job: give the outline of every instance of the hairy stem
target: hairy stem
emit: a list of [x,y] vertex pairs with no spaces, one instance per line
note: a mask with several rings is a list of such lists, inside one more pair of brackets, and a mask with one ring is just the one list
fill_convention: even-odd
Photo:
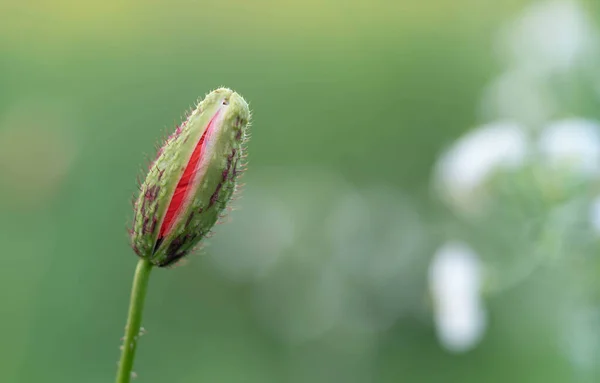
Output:
[[144,304],[152,264],[148,261],[144,259],[140,259],[136,268],[132,289],[128,316],[121,356],[118,369],[116,383],[129,383],[132,375],[132,369],[139,335]]

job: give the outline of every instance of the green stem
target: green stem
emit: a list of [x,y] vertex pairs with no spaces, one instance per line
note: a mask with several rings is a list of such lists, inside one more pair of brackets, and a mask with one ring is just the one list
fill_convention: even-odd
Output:
[[119,364],[116,383],[129,383],[131,378],[134,359],[139,335],[144,304],[152,264],[148,261],[144,259],[140,259],[137,265],[134,278],[132,289],[128,316],[121,356]]

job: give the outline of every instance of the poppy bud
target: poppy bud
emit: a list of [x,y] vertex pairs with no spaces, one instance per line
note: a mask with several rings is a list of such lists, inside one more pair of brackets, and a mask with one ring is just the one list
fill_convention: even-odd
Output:
[[248,104],[240,95],[228,89],[222,88],[209,93],[197,107],[166,141],[159,151],[156,159],[151,165],[147,176],[140,189],[140,193],[134,206],[135,213],[131,233],[131,244],[135,252],[141,257],[160,267],[168,266],[189,253],[209,232],[223,212],[236,187],[236,181],[242,169],[243,148],[250,115]]

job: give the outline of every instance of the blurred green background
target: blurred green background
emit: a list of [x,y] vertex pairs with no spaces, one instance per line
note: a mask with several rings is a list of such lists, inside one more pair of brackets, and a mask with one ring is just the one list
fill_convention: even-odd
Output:
[[[489,179],[485,192],[489,207],[481,211],[474,195],[446,198],[455,176],[436,176],[445,150],[470,129],[497,121],[513,121],[530,141],[555,119],[580,118],[597,130],[600,73],[597,59],[600,10],[598,1],[372,0],[241,1],[30,1],[0,0],[0,339],[0,382],[111,382],[114,378],[136,257],[129,247],[126,229],[132,217],[131,197],[136,191],[136,180],[159,144],[197,99],[218,86],[232,87],[250,102],[253,118],[245,191],[227,220],[200,254],[192,255],[184,266],[153,272],[135,369],[139,382],[464,382],[600,382],[600,276],[598,234],[586,218],[597,188],[597,174],[573,175],[569,166],[549,169],[538,157]],[[484,315],[476,320],[467,313],[456,342],[447,340],[436,301],[449,300],[452,312],[463,312],[450,287],[440,286],[451,298],[437,298],[431,259],[449,241],[451,249],[472,248],[486,272],[476,273],[483,282],[469,288]],[[470,279],[468,269],[448,272],[463,282]],[[483,164],[477,156],[467,156],[466,164]]]

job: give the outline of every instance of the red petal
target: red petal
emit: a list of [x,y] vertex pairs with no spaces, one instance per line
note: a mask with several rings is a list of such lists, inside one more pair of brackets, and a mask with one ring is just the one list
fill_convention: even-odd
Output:
[[207,135],[212,128],[216,117],[221,113],[217,112],[210,121],[205,131],[196,145],[192,154],[186,166],[185,170],[178,183],[170,202],[164,219],[160,229],[158,239],[162,238],[167,234],[179,213],[181,208],[191,189],[203,152],[203,144]]

